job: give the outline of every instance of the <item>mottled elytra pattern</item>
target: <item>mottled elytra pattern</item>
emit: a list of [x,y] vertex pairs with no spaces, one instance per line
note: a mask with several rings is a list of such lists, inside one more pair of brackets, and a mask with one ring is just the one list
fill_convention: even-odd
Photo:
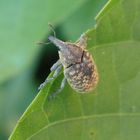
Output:
[[83,50],[83,55],[81,59],[81,62],[79,63],[74,64],[64,70],[64,73],[67,78],[68,83],[70,84],[72,88],[76,90],[78,92],[88,92],[92,90],[96,85],[98,81],[98,78],[97,69],[93,60],[91,54],[88,53],[90,52],[84,51]]
[[98,74],[96,66],[91,54],[86,50],[86,45],[87,39],[85,35],[82,35],[78,41],[76,43],[64,42],[60,40],[53,36],[51,36],[48,38],[50,41],[51,42],[59,48],[59,57],[60,59],[52,66],[51,71],[55,71],[53,77],[49,79],[45,79],[47,80],[41,85],[41,87],[45,85],[48,82],[54,79],[57,75],[63,66],[64,70],[64,78],[61,84],[61,86],[59,90],[54,94],[52,95],[55,95],[61,91],[64,87],[65,85],[65,81],[68,81],[69,85],[76,91],[82,93],[86,93],[90,91],[95,88],[98,82]]

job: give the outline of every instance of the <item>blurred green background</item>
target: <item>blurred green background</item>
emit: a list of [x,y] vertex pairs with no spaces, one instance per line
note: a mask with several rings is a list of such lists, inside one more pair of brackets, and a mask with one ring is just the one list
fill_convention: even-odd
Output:
[[51,65],[58,59],[57,49],[53,45],[41,46],[37,45],[37,42],[42,41],[47,42],[47,37],[51,32],[48,26],[48,22],[52,24],[55,28],[56,33],[58,38],[65,40],[72,41],[76,41],[82,33],[91,28],[95,25],[95,17],[96,15],[108,0],[72,0],[68,1],[64,0],[58,0],[60,1],[52,0],[0,0],[0,74],[0,136],[0,140],[6,140],[9,136],[19,118],[36,95],[39,89],[37,89],[41,82],[43,82],[49,73]]

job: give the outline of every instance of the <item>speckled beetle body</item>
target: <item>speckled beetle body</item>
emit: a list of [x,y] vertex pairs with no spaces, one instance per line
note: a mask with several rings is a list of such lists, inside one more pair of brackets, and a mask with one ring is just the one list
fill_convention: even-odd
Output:
[[[85,35],[82,35],[79,40],[75,43],[65,42],[62,41],[53,36],[50,36],[48,39],[59,48],[59,59],[56,64],[53,65],[51,69],[53,72],[53,70],[55,71],[54,76],[53,74],[52,80],[56,77],[63,65],[64,71],[64,78],[60,88],[59,93],[64,87],[66,79],[67,80],[70,86],[76,91],[80,93],[87,93],[96,87],[96,86],[98,82],[98,74],[96,66],[91,54],[85,49],[86,47],[86,43],[87,39],[86,39]],[[47,81],[51,80],[51,79],[47,80]]]
[[67,79],[68,83],[70,84],[73,89],[80,93],[85,93],[91,91],[96,85],[98,81],[97,70],[93,60],[91,54],[88,53],[90,52],[84,51],[83,51],[82,55],[81,62],[76,63],[65,69],[64,70],[64,74]]

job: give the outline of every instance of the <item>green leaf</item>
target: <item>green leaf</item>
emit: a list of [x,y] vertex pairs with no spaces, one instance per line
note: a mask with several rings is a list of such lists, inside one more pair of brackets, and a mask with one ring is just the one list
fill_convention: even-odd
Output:
[[77,39],[81,34],[81,33],[85,32],[88,28],[93,28],[93,27],[95,24],[95,20],[94,18],[100,10],[105,4],[108,0],[89,0],[87,1],[86,2],[86,3],[76,10],[70,17],[66,18],[64,23],[63,24],[61,28],[64,30],[64,35],[69,37],[71,41],[72,39],[73,41]]
[[[33,99],[35,97],[37,90],[36,86],[32,79],[32,75],[33,71],[31,69],[27,69],[29,70],[25,71],[16,77],[16,76],[7,82],[0,86],[0,112],[1,110],[0,119],[0,139],[5,140],[7,140],[9,135],[14,127],[17,121],[27,107]],[[4,135],[5,137],[5,138],[3,137]]]
[[[61,22],[70,14],[76,9],[82,5],[86,0],[72,0],[68,2],[64,0],[59,0],[59,3],[54,0],[40,0],[42,1],[34,0],[23,0],[25,1],[19,0],[20,1],[14,0],[1,0],[0,3],[0,15],[1,19],[0,26],[0,44],[1,42],[0,51],[0,58],[1,62],[0,69],[0,73],[2,73],[0,77],[0,83],[4,82],[8,79],[17,75],[31,65],[31,63],[37,55],[39,49],[36,45],[37,42],[43,39],[48,32],[48,22],[50,22],[55,25]],[[68,5],[72,5],[72,7],[70,6]]]
[[100,80],[96,90],[89,94],[79,94],[72,90],[68,84],[66,86],[64,90],[52,101],[48,101],[48,94],[52,94],[58,87],[63,76],[62,73],[51,83],[50,83],[40,91],[38,95],[25,112],[17,124],[17,125],[10,138],[10,140],[34,140],[38,139],[45,140],[94,140],[92,139],[99,140],[139,140],[140,136],[139,129],[140,131],[140,101],[139,103],[140,91],[140,58],[139,60],[140,52],[140,27],[139,29],[140,21],[140,0],[110,0],[97,17],[97,24],[95,28],[85,32],[88,37],[88,50],[92,53],[98,68]]

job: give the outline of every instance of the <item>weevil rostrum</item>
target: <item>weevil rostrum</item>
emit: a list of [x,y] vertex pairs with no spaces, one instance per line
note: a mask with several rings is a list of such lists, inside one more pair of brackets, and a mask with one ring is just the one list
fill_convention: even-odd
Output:
[[51,71],[54,71],[52,78],[46,79],[44,83],[40,85],[39,89],[40,88],[44,87],[45,84],[49,82],[56,78],[62,68],[64,69],[64,78],[61,83],[61,85],[57,92],[52,95],[54,96],[62,91],[65,85],[66,81],[69,83],[69,84],[76,92],[81,93],[87,93],[94,89],[96,87],[99,78],[97,68],[92,56],[86,49],[87,43],[87,36],[86,38],[85,34],[82,34],[78,41],[76,43],[64,42],[60,40],[53,36],[49,36],[48,38],[51,43],[58,47],[59,51],[58,50],[59,56],[59,60],[51,67]]

